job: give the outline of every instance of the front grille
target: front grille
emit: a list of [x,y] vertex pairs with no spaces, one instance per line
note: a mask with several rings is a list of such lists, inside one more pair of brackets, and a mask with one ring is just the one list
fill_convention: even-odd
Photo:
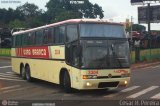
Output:
[[102,88],[111,87],[117,87],[119,83],[118,81],[116,82],[100,82],[98,86],[98,88]]
[[[109,78],[108,76],[97,76],[97,79],[102,79]],[[121,78],[121,76],[112,76],[111,78]]]

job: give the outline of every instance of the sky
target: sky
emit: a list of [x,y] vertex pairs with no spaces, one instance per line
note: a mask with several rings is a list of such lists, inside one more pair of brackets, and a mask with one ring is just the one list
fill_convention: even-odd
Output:
[[[130,4],[130,0],[88,0],[94,4],[96,3],[101,6],[104,12],[104,19],[114,20],[112,21],[117,22],[125,22],[126,18],[131,19],[131,15],[133,17],[133,21],[134,23],[138,23],[137,6],[134,5],[134,6]],[[8,8],[10,7],[15,9],[18,6],[22,5],[26,2],[33,3],[37,5],[41,9],[46,10],[45,6],[46,4],[49,0],[0,0],[0,8]],[[160,23],[158,24],[151,24],[151,30],[160,30]],[[5,3],[2,1],[16,1],[16,3],[11,2],[9,3]],[[145,25],[147,28],[147,25],[146,24],[142,24]]]

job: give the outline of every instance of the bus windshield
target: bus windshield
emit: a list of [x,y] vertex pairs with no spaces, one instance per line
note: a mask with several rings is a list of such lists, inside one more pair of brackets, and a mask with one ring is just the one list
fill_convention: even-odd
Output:
[[[129,62],[129,49],[127,41],[118,41],[112,40],[114,41],[108,41],[108,43],[102,43],[101,45],[94,43],[94,45],[91,45],[85,44],[85,47],[83,48],[82,59],[82,68],[97,69],[102,69],[123,68],[128,68],[130,63]],[[105,42],[104,40],[103,42]]]
[[104,24],[80,24],[80,36],[83,37],[107,37],[122,38],[126,38],[126,36],[125,32],[124,27],[120,25]]

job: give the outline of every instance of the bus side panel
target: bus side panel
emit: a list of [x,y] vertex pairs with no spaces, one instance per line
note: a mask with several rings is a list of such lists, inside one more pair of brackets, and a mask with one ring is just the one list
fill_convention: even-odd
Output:
[[70,74],[71,80],[71,87],[74,88],[78,89],[80,85],[79,85],[81,81],[82,77],[81,78],[81,73],[80,69],[79,69],[72,67],[71,70]]
[[11,59],[12,71],[17,72],[15,73],[20,73],[19,67],[20,69],[19,64],[20,64],[15,57],[16,57],[16,49],[15,48],[11,48]]
[[58,85],[59,81],[59,75],[61,68],[64,66],[64,62],[62,61],[49,60],[33,59],[32,62],[34,64],[31,64],[31,75],[32,77],[40,79],[54,83],[57,83]]
[[20,63],[17,58],[11,58],[12,67],[12,71],[16,72],[16,73],[20,74],[20,64],[19,66]]

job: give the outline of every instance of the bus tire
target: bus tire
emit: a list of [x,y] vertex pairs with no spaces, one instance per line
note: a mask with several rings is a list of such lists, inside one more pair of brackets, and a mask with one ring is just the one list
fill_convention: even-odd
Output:
[[26,80],[29,82],[33,81],[32,80],[30,72],[30,67],[28,66],[25,67],[26,75]]
[[71,83],[70,77],[68,72],[66,71],[65,70],[63,77],[63,87],[65,92],[68,93],[72,92]]
[[26,78],[26,72],[24,66],[21,67],[20,76],[23,77],[21,78],[25,80]]

